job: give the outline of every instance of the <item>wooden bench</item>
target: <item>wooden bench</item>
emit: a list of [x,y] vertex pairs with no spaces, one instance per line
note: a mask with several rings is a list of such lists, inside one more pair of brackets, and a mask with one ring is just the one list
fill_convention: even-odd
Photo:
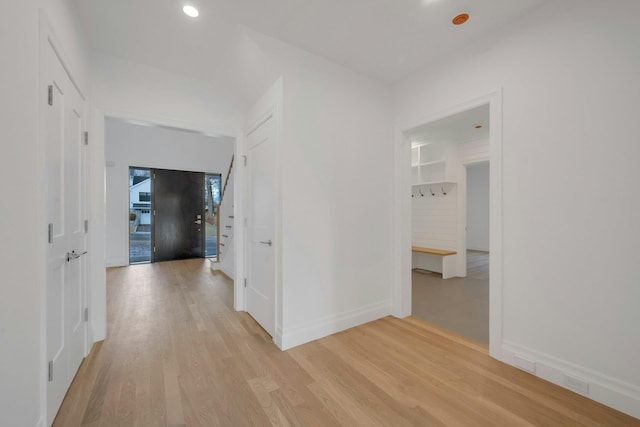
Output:
[[443,279],[447,279],[456,275],[456,257],[449,257],[452,255],[457,255],[456,251],[438,249],[414,246],[412,246],[412,252],[416,254],[412,258],[412,268],[437,272],[442,274]]
[[425,253],[430,254],[443,256],[454,255],[458,253],[456,251],[444,250],[429,248],[422,247],[412,246],[412,252],[413,252]]

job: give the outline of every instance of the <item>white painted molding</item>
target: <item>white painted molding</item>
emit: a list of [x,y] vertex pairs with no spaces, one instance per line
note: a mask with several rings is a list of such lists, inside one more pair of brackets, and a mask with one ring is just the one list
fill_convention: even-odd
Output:
[[116,258],[114,259],[108,259],[105,261],[105,265],[107,268],[114,267],[122,267],[130,265],[128,259],[124,258]]
[[[490,197],[490,245],[491,249],[490,276],[490,314],[489,325],[490,337],[489,350],[492,357],[501,360],[503,327],[502,284],[502,155],[502,89],[498,88],[493,91],[473,99],[428,115],[407,120],[403,119],[395,127],[394,214],[394,241],[393,250],[394,276],[392,313],[397,317],[405,317],[411,315],[411,197],[411,147],[409,135],[414,130],[428,123],[484,105],[490,104],[490,149],[489,158],[491,162]],[[465,159],[466,163],[479,159]]]
[[[531,349],[509,341],[505,340],[502,347],[503,362],[516,367],[515,358],[518,357],[527,359],[535,362],[535,373],[531,373],[538,377],[591,399],[637,418],[640,418],[640,387],[636,386],[557,358]],[[588,385],[588,393],[582,393],[566,385],[566,375],[586,381]]]
[[382,302],[328,317],[305,323],[301,325],[290,328],[277,328],[276,333],[275,342],[278,347],[284,350],[315,340],[325,337],[350,328],[379,319],[386,316],[390,315],[392,302],[390,299]]

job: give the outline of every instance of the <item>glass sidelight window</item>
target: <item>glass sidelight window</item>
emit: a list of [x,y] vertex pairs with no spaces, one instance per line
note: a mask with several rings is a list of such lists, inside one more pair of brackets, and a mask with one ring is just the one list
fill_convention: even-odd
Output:
[[217,256],[217,244],[219,236],[218,223],[218,212],[217,212],[220,201],[221,183],[221,174],[205,174],[205,186],[204,191],[205,209],[205,257],[212,257]]
[[129,167],[129,264],[151,262],[151,257],[151,170],[146,168]]

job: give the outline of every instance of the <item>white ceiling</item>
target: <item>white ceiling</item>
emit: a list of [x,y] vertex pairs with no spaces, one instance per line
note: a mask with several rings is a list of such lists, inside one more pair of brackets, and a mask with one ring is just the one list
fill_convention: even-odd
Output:
[[[220,59],[227,56],[234,43],[234,35],[240,26],[245,26],[293,45],[364,74],[386,82],[394,82],[417,70],[421,66],[474,40],[482,35],[519,17],[548,0],[261,0],[195,0],[189,1],[200,9],[200,17],[194,20],[182,15],[182,0],[74,0],[88,33],[91,47],[100,52],[199,78],[208,78],[220,65]],[[470,13],[470,19],[465,25],[457,27],[451,24],[451,19],[460,12]]]
[[[446,143],[450,142],[463,143],[489,138],[490,134],[490,125],[489,121],[490,117],[489,105],[488,104],[432,122],[413,130],[410,136],[413,146],[429,143]],[[476,128],[477,125],[481,125],[481,128]]]

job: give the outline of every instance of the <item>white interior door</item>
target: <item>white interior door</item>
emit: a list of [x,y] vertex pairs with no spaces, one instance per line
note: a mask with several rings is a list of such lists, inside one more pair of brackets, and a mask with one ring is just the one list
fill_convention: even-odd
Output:
[[49,44],[44,69],[48,76],[50,88],[46,106],[45,121],[47,218],[49,231],[47,250],[46,319],[46,354],[48,362],[47,411],[48,425],[52,423],[69,386],[85,354],[86,326],[84,319],[84,310],[86,302],[86,257],[82,256],[86,250],[86,238],[84,222],[86,205],[85,163],[86,150],[83,140],[83,124],[84,102],[52,48]]
[[247,288],[247,311],[273,338],[275,331],[275,258],[273,242],[275,225],[276,181],[276,146],[274,117],[270,116],[247,136],[248,160],[248,200],[247,259],[248,263]]

